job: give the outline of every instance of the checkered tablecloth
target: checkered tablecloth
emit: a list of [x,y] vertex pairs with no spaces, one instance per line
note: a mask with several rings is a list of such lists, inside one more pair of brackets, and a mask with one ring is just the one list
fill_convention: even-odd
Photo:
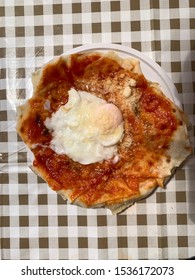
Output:
[[108,210],[102,209],[94,210],[81,208],[67,204],[28,168],[30,158],[23,143],[15,131],[16,107],[24,102],[32,94],[31,72],[55,56],[70,50],[75,47],[87,44],[100,43],[112,43],[125,45],[140,51],[155,61],[165,70],[176,86],[185,112],[188,114],[191,125],[189,133],[194,151],[195,121],[195,86],[194,82],[195,60],[195,0],[151,0],[97,1],[85,0],[81,1],[49,0],[0,0],[0,120],[0,163],[0,216],[1,259],[184,259],[189,258],[195,255],[195,161],[193,156],[178,170],[165,189],[158,189],[152,196],[138,203],[119,215],[112,215]]

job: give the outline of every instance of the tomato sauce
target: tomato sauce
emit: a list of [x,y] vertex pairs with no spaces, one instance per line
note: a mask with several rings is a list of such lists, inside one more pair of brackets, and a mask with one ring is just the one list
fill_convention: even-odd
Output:
[[[73,55],[70,62],[72,66],[68,67],[62,59],[45,67],[43,71],[43,76],[37,91],[30,101],[32,112],[28,118],[24,123],[23,132],[27,136],[30,143],[39,144],[32,150],[35,156],[34,166],[39,168],[43,174],[48,183],[54,190],[67,189],[72,189],[72,201],[82,194],[91,202],[97,198],[98,194],[96,196],[88,195],[96,192],[97,188],[99,193],[106,191],[104,184],[112,178],[120,178],[126,182],[132,191],[138,192],[139,184],[144,178],[149,178],[156,175],[150,173],[151,167],[157,162],[169,145],[170,140],[178,125],[171,104],[164,98],[159,95],[155,94],[142,75],[126,73],[132,76],[138,81],[137,87],[141,93],[141,97],[137,114],[127,114],[126,122],[129,134],[132,140],[132,145],[127,149],[119,149],[121,152],[121,159],[117,164],[111,160],[88,165],[83,165],[70,159],[65,155],[57,155],[49,146],[52,136],[44,124],[45,119],[58,109],[62,105],[68,101],[68,91],[72,86],[79,90],[78,85],[75,81],[77,77],[85,79],[85,69],[93,62],[97,61],[101,57],[96,54],[83,58],[83,55]],[[94,69],[99,73],[99,78],[104,79],[111,76],[111,69],[108,62],[108,67],[100,60],[98,68]],[[110,185],[110,190],[108,184],[107,191],[110,194],[117,191],[122,193],[122,189]],[[122,69],[119,65],[115,65],[115,71],[128,71]],[[48,99],[49,108],[45,108],[44,104]],[[124,165],[128,163],[129,168],[124,172]],[[138,164],[143,161],[144,165]],[[90,85],[90,78],[88,75],[89,83]],[[98,85],[92,85],[96,88]],[[146,161],[146,154],[148,158]]]

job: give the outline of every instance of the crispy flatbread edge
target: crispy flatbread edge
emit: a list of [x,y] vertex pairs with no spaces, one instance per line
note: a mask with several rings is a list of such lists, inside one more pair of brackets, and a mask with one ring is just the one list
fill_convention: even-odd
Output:
[[[96,54],[100,56],[100,58],[105,58],[103,57],[109,58],[117,62],[121,67],[130,71],[134,73],[142,74],[141,65],[140,67],[140,62],[138,59],[131,57],[125,57],[121,58],[115,51],[99,52],[98,51],[94,52],[89,51],[89,52],[80,53],[81,55],[86,56],[92,55]],[[47,62],[40,68],[36,70],[32,73],[32,78],[33,90],[34,94],[37,91],[39,83],[40,83],[45,69],[49,65],[54,65],[58,63],[61,59],[66,63],[67,67],[69,67],[71,63],[71,55],[62,54],[62,55],[56,57]]]
[[[79,201],[79,196],[75,201],[71,201],[70,197],[72,192],[71,189],[62,189],[58,191],[56,191],[57,194],[61,196],[63,200],[67,201],[69,204],[76,205],[82,208],[91,209],[105,208],[109,210],[110,210],[113,215],[119,214],[135,204],[135,203],[148,197],[154,193],[157,189],[159,187],[163,187],[164,189],[173,176],[178,167],[174,167],[171,172],[171,175],[166,177],[164,180],[160,179],[159,180],[159,184],[158,184],[158,180],[156,180],[157,182],[154,186],[154,184],[142,183],[142,185],[139,189],[140,193],[129,198],[125,199],[119,203],[115,203],[106,205],[106,203],[102,203],[91,206],[90,207]],[[47,183],[46,177],[45,179],[43,175],[39,171],[39,170],[32,165],[28,166],[34,173],[40,177]],[[183,162],[182,162],[180,166],[184,164],[188,159],[190,155],[189,154]],[[53,187],[48,184],[48,185],[52,190],[52,188]]]
[[125,199],[119,203],[117,203],[106,205],[106,203],[100,203],[89,207],[79,201],[79,197],[76,201],[73,201],[71,202],[68,197],[69,191],[63,189],[57,192],[63,199],[68,201],[71,204],[76,205],[82,208],[91,209],[105,208],[110,210],[113,215],[118,214],[130,207],[136,202],[143,199],[147,197],[155,191],[157,187],[156,186],[148,189],[144,189],[143,187],[139,195],[135,195],[129,198]]
[[[105,208],[109,209],[113,215],[116,214],[118,214],[130,207],[136,202],[143,199],[147,197],[155,191],[158,186],[149,187],[145,188],[143,185],[142,188],[140,190],[140,196],[136,195],[119,203],[109,205],[105,205],[105,203],[97,204],[93,206],[89,207],[88,207],[84,204],[79,202],[79,200],[73,201],[71,201],[70,196],[72,191],[70,190],[72,189],[62,189],[58,191],[55,192],[62,197],[62,199],[68,202],[73,205],[76,205],[82,208],[90,209],[94,208],[95,209],[104,207]],[[42,173],[36,168],[32,165],[29,165],[29,167],[35,174],[41,178],[47,183],[46,178],[44,178]],[[48,183],[48,185],[52,190],[52,188]]]
[[[149,196],[157,189],[158,185],[146,187],[143,185],[140,189],[140,193],[139,195],[135,195],[131,197],[126,199],[119,203],[106,205],[105,203],[96,204],[96,205],[88,207],[77,199],[75,201],[71,201],[70,197],[71,193],[71,189],[62,189],[58,191],[55,192],[62,197],[62,199],[73,205],[76,205],[82,208],[90,209],[105,208],[109,209],[113,215],[118,214],[130,207],[136,202],[145,198]],[[40,177],[47,183],[47,182],[46,178],[44,178],[40,171],[32,165],[28,166],[36,175]],[[52,188],[53,187],[48,184],[48,185],[52,190]]]

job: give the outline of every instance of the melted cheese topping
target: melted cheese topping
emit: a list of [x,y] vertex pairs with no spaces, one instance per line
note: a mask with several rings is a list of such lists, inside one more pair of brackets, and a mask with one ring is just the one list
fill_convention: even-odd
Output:
[[123,121],[122,115],[119,109],[114,104],[108,103],[104,100],[84,91],[77,91],[74,89],[69,90],[69,99],[67,103],[59,108],[56,112],[52,114],[52,117],[46,119],[45,124],[48,129],[52,131],[52,136],[51,147],[57,154],[66,154],[75,161],[77,161],[82,164],[88,164],[98,162],[112,158],[116,161],[118,161],[117,143],[121,140],[124,132]]

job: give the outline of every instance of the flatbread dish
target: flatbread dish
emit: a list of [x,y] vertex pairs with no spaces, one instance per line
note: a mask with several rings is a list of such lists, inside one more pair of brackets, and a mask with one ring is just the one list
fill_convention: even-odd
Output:
[[148,196],[158,187],[163,187],[176,168],[180,166],[191,153],[190,143],[187,130],[188,122],[185,113],[168,98],[164,95],[159,85],[154,81],[149,81],[142,73],[139,60],[131,57],[122,58],[115,51],[101,52],[88,51],[80,53],[58,56],[33,73],[32,77],[33,89],[33,96],[17,109],[17,131],[24,142],[34,155],[34,160],[32,164],[32,170],[46,181],[51,188],[71,203],[86,208],[106,207],[114,213],[119,213],[137,201]]

